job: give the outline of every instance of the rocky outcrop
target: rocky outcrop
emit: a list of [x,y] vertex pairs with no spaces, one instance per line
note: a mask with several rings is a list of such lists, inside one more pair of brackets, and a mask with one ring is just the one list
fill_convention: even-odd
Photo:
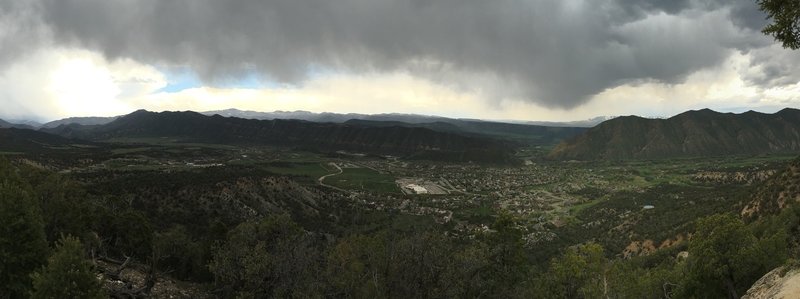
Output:
[[771,271],[758,280],[747,292],[741,299],[789,299],[800,298],[800,269],[795,269],[787,271],[787,269],[781,267]]
[[686,241],[686,237],[682,234],[678,234],[674,239],[668,239],[664,240],[656,246],[656,242],[652,240],[648,239],[643,241],[633,241],[623,250],[622,254],[623,258],[627,259],[638,256],[643,256],[648,255],[654,252],[659,249],[669,248],[677,245],[682,243]]
[[740,184],[751,184],[765,181],[772,177],[777,171],[773,169],[768,170],[756,171],[740,171],[730,172],[708,171],[704,171],[698,172],[691,176],[692,180],[702,182],[724,184],[731,184],[735,183]]

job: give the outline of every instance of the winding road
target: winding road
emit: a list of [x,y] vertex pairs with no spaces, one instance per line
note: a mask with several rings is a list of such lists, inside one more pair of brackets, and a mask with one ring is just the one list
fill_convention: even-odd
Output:
[[343,173],[343,171],[341,167],[340,167],[335,163],[329,163],[332,164],[338,171],[339,172],[329,174],[322,176],[318,179],[319,184],[326,187],[345,192],[347,192],[348,191],[331,185],[326,184],[323,182],[326,178],[341,174]]

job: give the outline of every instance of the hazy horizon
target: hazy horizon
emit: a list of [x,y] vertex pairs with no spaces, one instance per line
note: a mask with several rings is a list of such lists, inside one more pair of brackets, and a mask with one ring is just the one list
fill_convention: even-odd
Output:
[[439,117],[455,119],[467,119],[487,121],[518,123],[536,122],[549,123],[574,123],[592,121],[599,119],[609,119],[624,116],[637,116],[645,118],[669,118],[685,112],[706,109],[721,113],[730,113],[739,114],[751,111],[762,113],[771,114],[787,108],[798,109],[794,107],[766,107],[758,109],[752,109],[744,107],[722,110],[708,108],[700,108],[690,109],[667,115],[642,115],[638,114],[616,115],[599,115],[592,117],[581,119],[547,120],[527,119],[506,119],[484,118],[452,116],[437,114],[428,114],[393,112],[369,113],[343,112],[321,111],[295,110],[282,110],[262,111],[234,108],[207,110],[185,109],[177,109],[155,110],[141,108],[118,114],[96,115],[79,115],[56,118],[45,119],[37,118],[26,118],[28,117],[0,119],[1,120],[19,124],[23,124],[33,122],[40,124],[72,118],[111,117],[123,116],[139,110],[144,110],[152,112],[165,112],[188,111],[203,113],[231,110],[237,110],[242,112],[265,113],[288,113],[303,112],[317,114],[324,114],[326,113],[348,115],[346,114],[370,115],[411,115],[429,117]]

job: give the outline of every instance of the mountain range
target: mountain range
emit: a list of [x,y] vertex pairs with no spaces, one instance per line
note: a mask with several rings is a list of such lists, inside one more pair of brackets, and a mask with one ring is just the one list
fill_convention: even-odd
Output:
[[219,115],[209,116],[194,112],[162,112],[158,113],[140,110],[103,125],[80,125],[76,124],[64,125],[42,131],[64,137],[98,141],[117,138],[172,137],[188,142],[198,142],[253,145],[289,146],[303,149],[329,152],[336,151],[347,151],[386,155],[400,155],[405,157],[444,160],[486,162],[511,162],[516,143],[508,141],[436,131],[422,127],[393,125],[387,126],[375,126],[346,123],[320,123],[297,120],[261,120],[225,117]]
[[546,121],[506,121],[509,123],[517,123],[524,124],[541,126],[558,127],[575,127],[588,128],[593,127],[605,121],[615,118],[615,116],[598,116],[590,119],[575,121],[560,122]]
[[[564,139],[574,136],[586,130],[586,128],[581,126],[570,127],[567,123],[547,123],[550,125],[538,125],[531,123],[515,123],[465,119],[459,119],[411,114],[359,114],[315,113],[304,111],[285,111],[265,112],[245,111],[234,109],[211,111],[200,113],[209,116],[218,115],[227,117],[262,120],[301,120],[320,123],[331,123],[372,126],[377,127],[395,126],[428,128],[437,131],[455,133],[468,136],[505,139],[529,145],[553,145]],[[62,125],[70,125],[75,124],[87,126],[104,125],[116,120],[118,117],[72,117],[54,121],[41,125],[42,129],[52,129]],[[595,121],[602,119],[596,117]]]
[[21,124],[8,122],[4,120],[0,119],[0,128],[8,128],[27,129],[35,129],[35,127],[25,124]]
[[[667,119],[651,119],[634,116],[615,117],[592,128],[545,126],[403,114],[382,114],[378,115],[314,113],[304,111],[263,113],[230,109],[203,113],[189,112],[169,112],[155,113],[142,110],[121,117],[90,117],[70,118],[44,124],[39,131],[64,137],[98,141],[121,137],[175,137],[188,141],[285,146],[321,151],[350,151],[386,155],[464,161],[481,161],[508,162],[518,146],[556,145],[547,157],[558,160],[600,160],[655,159],[736,155],[755,155],[777,153],[797,153],[800,149],[800,110],[787,108],[773,114],[768,114],[751,111],[739,114],[717,112],[707,109],[685,112]],[[0,120],[0,127],[34,129],[28,125],[16,125]]]
[[213,110],[200,113],[210,115],[218,114],[223,116],[253,119],[294,119],[318,122],[328,122],[341,123],[353,119],[373,121],[389,121],[416,124],[438,122],[454,123],[465,122],[478,122],[505,123],[553,127],[592,127],[611,118],[603,116],[580,121],[560,122],[534,121],[496,121],[460,118],[450,118],[438,116],[396,113],[370,114],[346,113],[346,114],[326,112],[320,113],[299,110],[295,111],[285,111],[263,112],[250,111],[235,109]]
[[[318,113],[300,110],[291,111],[260,112],[235,109],[230,109],[199,112],[209,116],[217,115],[249,119],[269,120],[276,119],[288,119],[303,120],[315,122],[325,122],[342,123],[353,119],[362,120],[399,122],[411,124],[417,124],[439,122],[482,122],[503,123],[552,127],[568,127],[589,128],[614,117],[602,116],[580,121],[557,122],[543,121],[491,121],[475,119],[451,118],[435,116],[412,114],[390,113],[379,114],[335,113],[326,112]],[[34,128],[53,128],[63,124],[102,125],[110,122],[121,116],[111,117],[71,117],[57,120],[42,124],[31,121],[24,121],[10,122],[14,125],[27,125]]]
[[346,123],[373,126],[391,126],[422,127],[444,132],[450,132],[474,136],[507,139],[530,145],[551,145],[585,131],[585,127],[569,126],[570,123],[550,123],[546,126],[527,123],[521,123],[501,122],[471,119],[458,119],[435,116],[393,113],[387,114],[360,114],[350,113],[346,114],[330,113],[314,113],[306,111],[286,111],[264,112],[245,111],[234,109],[201,112],[206,115],[219,115],[223,116],[265,120],[280,119],[294,119],[315,122]]
[[54,128],[63,125],[75,124],[84,125],[103,125],[112,122],[120,116],[115,116],[113,117],[71,117],[54,121],[49,122],[42,125],[41,124],[41,128]]
[[773,114],[768,114],[751,111],[739,114],[717,112],[707,109],[686,112],[667,119],[648,119],[635,116],[620,117],[607,121],[557,145],[548,156],[553,159],[576,160],[662,159],[666,158],[735,155],[754,155],[776,153],[797,153],[800,149],[800,110],[787,108]]

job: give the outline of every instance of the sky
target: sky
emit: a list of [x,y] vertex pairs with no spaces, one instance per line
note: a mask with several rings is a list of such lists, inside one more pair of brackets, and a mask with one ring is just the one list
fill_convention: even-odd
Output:
[[800,108],[800,51],[790,51],[759,31],[768,22],[753,0],[232,0],[0,0],[0,119],[45,121],[74,116],[109,116],[125,114],[138,109],[207,111],[234,108],[257,111],[294,110],[348,113],[408,113],[484,119],[568,121],[604,116],[635,115],[664,118],[686,110],[706,108],[726,112],[760,111],[773,112],[785,107]]

